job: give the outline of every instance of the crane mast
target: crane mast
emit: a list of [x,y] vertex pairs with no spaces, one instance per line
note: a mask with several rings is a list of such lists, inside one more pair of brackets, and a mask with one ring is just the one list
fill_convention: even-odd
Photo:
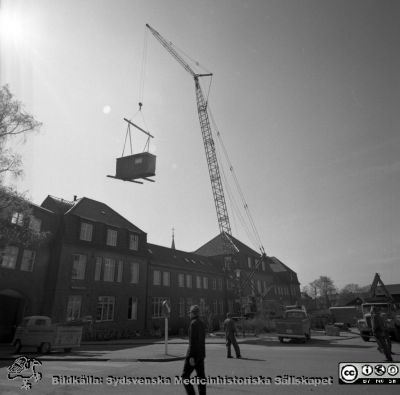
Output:
[[198,113],[209,173],[217,216],[220,233],[225,236],[223,239],[224,249],[230,251],[230,243],[225,234],[231,235],[232,234],[225,197],[216,153],[214,140],[212,134],[207,107],[207,103],[200,85],[199,77],[211,76],[211,73],[205,74],[201,74],[195,73],[188,63],[179,55],[169,42],[148,24],[145,25],[155,37],[164,47],[181,65],[185,70],[191,74],[195,82],[196,100]]

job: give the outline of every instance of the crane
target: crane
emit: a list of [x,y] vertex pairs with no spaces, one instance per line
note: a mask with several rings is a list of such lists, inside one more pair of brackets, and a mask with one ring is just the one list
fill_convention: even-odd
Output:
[[148,24],[145,25],[155,37],[162,45],[194,79],[198,114],[205,151],[212,190],[217,216],[220,234],[223,235],[224,250],[232,250],[228,235],[232,234],[230,222],[223,188],[220,171],[216,153],[214,140],[212,134],[207,107],[207,103],[199,81],[199,77],[210,77],[213,73],[198,74],[190,66],[171,45],[164,37]]
[[[222,182],[214,141],[210,124],[210,119],[208,111],[208,104],[201,87],[199,79],[202,77],[210,77],[213,73],[206,73],[202,74],[196,73],[193,69],[174,48],[170,42],[166,40],[163,36],[148,24],[146,26],[154,36],[161,44],[194,79],[198,115],[200,124],[205,151],[215,206],[217,214],[219,229],[222,239],[224,254],[228,254],[236,252],[236,247],[231,240],[232,232]],[[250,272],[247,277],[238,284],[239,291],[249,285],[253,293],[257,291],[252,281],[256,271],[266,256],[263,246],[260,244],[261,256],[254,268]],[[223,269],[230,278],[235,279],[233,268],[228,264]],[[244,206],[250,217],[247,204]],[[255,228],[253,223],[253,230]]]

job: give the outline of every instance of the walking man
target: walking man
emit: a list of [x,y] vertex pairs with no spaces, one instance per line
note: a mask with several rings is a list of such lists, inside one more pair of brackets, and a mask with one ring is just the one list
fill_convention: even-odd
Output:
[[386,361],[392,361],[390,338],[389,340],[384,320],[380,313],[379,309],[372,305],[371,310],[371,323],[373,334],[376,340],[378,347],[384,354],[386,358]]
[[236,327],[234,321],[233,321],[231,313],[227,313],[227,317],[224,322],[224,327],[226,343],[227,351],[227,358],[232,358],[231,351],[231,345],[233,345],[235,351],[236,357],[237,358],[241,358],[241,355],[239,346],[236,339]]
[[199,393],[199,395],[206,395],[206,380],[204,363],[205,355],[205,324],[199,319],[200,309],[196,304],[190,307],[189,315],[191,320],[188,328],[189,344],[184,364],[182,376],[184,386],[187,394],[190,395],[195,395],[195,391],[190,379],[191,373],[196,369],[197,377],[197,382]]

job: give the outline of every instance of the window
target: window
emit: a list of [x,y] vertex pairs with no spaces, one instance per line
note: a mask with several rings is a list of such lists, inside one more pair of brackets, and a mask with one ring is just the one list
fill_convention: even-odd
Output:
[[215,290],[217,289],[217,280],[216,278],[212,278],[212,289]]
[[196,276],[196,288],[201,288],[202,284],[202,280],[200,276]]
[[203,277],[203,287],[204,289],[208,289],[208,277]]
[[179,317],[185,317],[186,313],[185,315],[185,298],[180,297],[179,300]]
[[138,250],[139,242],[139,236],[136,234],[130,234],[129,237],[129,249],[137,251]]
[[19,250],[18,247],[12,246],[6,246],[1,253],[0,257],[1,263],[1,267],[11,269],[15,269]]
[[161,297],[153,297],[152,300],[152,317],[155,318],[159,318],[163,316],[162,304],[164,300],[167,300],[170,305],[170,303],[169,298]]
[[128,301],[128,319],[131,320],[137,320],[137,304],[138,306],[137,298],[135,297],[130,297]]
[[228,300],[228,312],[232,313],[233,315],[234,311],[234,307],[233,300]]
[[103,279],[105,281],[114,281],[115,265],[115,260],[111,258],[104,258],[104,262]]
[[19,212],[13,212],[11,219],[11,223],[20,226],[22,226],[24,221],[24,217],[23,213]]
[[85,278],[86,262],[87,258],[86,255],[78,254],[74,254],[73,257],[72,269],[72,273],[71,278],[74,279],[82,280]]
[[224,314],[224,303],[222,299],[220,299],[219,302],[219,312],[220,314]]
[[192,276],[190,274],[186,274],[186,287],[188,288],[192,288]]
[[193,301],[192,298],[187,298],[186,301],[186,305],[188,309],[193,305]]
[[252,267],[252,258],[250,257],[248,257],[248,268],[251,269]]
[[263,259],[261,262],[262,266],[262,270],[265,271],[266,269],[265,263]]
[[102,261],[102,257],[96,257],[95,268],[95,275],[94,277],[96,281],[99,281],[101,278],[101,273]]
[[99,321],[112,321],[113,319],[114,314],[115,298],[114,296],[99,296],[98,299],[96,313],[96,320]]
[[219,278],[218,281],[218,286],[219,290],[222,290],[223,288],[223,283],[222,279]]
[[153,273],[153,285],[161,285],[161,272],[157,270],[154,270]]
[[260,294],[262,291],[262,289],[261,280],[257,280],[257,290]]
[[32,272],[33,270],[35,260],[36,252],[32,250],[27,250],[29,249],[25,250],[24,249],[23,253],[21,265],[20,270],[23,271],[27,271]]
[[166,286],[170,286],[170,272],[163,272],[163,285]]
[[224,257],[224,267],[226,270],[230,270],[231,268],[232,258],[231,256],[228,256]]
[[117,244],[117,237],[118,233],[116,230],[112,229],[107,229],[107,235],[106,244],[110,246],[116,246]]
[[212,313],[214,314],[218,314],[218,300],[213,300],[212,307]]
[[70,321],[77,320],[80,318],[81,312],[82,296],[80,295],[69,295],[67,306],[66,321]]
[[39,219],[33,216],[30,216],[29,227],[32,231],[36,232],[40,232],[41,230],[41,226],[42,222],[41,219]]
[[88,223],[83,222],[81,223],[80,236],[80,240],[88,241],[92,241],[93,225]]
[[115,281],[119,282],[122,282],[123,266],[123,261],[119,260],[121,261],[118,261],[117,272],[117,280]]
[[178,275],[178,287],[184,287],[185,285],[185,278],[184,274],[180,273]]
[[137,284],[139,281],[139,263],[135,262],[130,262],[130,283]]

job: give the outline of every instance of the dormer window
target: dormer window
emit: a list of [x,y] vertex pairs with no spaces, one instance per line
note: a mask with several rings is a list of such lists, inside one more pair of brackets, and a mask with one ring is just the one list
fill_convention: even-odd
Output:
[[23,225],[24,217],[23,213],[19,212],[13,212],[11,219],[11,223],[16,225],[21,226]]
[[88,241],[92,241],[93,227],[93,225],[89,223],[83,222],[81,223],[80,234],[80,240]]
[[116,246],[117,244],[117,239],[118,233],[116,230],[112,229],[107,229],[107,237],[106,244],[110,246]]
[[[130,235],[129,233],[129,249],[136,251],[138,251],[139,247],[139,236],[136,234],[131,233]],[[149,252],[151,253],[150,249]]]

